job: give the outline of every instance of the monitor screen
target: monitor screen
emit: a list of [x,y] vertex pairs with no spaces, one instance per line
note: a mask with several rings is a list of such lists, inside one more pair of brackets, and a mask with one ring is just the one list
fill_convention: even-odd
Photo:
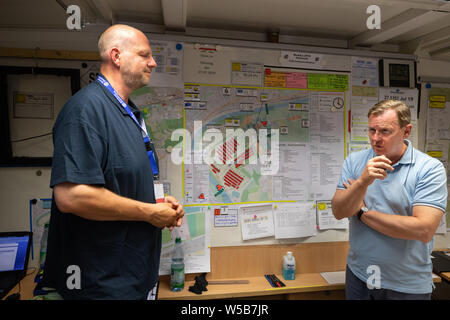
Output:
[[389,81],[390,79],[389,85],[392,87],[409,87],[410,85],[410,65],[406,64],[398,64],[390,63],[389,66]]
[[28,234],[23,236],[16,236],[0,237],[0,272],[5,271],[22,270],[25,268],[25,264],[27,253],[28,245],[30,240]]

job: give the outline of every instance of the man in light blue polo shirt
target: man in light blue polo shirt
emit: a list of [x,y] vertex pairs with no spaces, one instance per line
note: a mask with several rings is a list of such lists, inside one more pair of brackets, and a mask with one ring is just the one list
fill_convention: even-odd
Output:
[[350,248],[347,260],[346,285],[346,299],[430,299],[433,286],[432,279],[432,265],[430,257],[433,246],[433,236],[446,209],[447,199],[446,172],[441,162],[413,148],[411,142],[407,140],[412,128],[409,108],[403,102],[392,100],[385,100],[378,103],[369,110],[369,136],[372,149],[353,153],[345,159],[337,189],[332,201],[333,214],[338,219],[349,217],[350,225]]

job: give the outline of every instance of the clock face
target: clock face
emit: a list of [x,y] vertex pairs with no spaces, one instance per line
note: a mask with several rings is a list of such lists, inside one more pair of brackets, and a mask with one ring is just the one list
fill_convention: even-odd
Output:
[[344,102],[343,98],[339,97],[335,97],[337,98],[334,98],[332,104],[333,102],[333,107],[337,108],[335,109],[340,109],[344,107]]

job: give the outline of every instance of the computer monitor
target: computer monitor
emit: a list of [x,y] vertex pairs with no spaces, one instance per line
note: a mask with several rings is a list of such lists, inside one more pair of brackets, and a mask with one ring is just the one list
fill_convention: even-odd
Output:
[[0,232],[0,299],[4,297],[16,284],[24,278],[27,272],[29,254],[32,241],[32,232]]
[[28,259],[30,250],[31,242],[31,232],[9,232],[5,233],[0,233],[0,272],[15,271],[26,271],[28,264]]

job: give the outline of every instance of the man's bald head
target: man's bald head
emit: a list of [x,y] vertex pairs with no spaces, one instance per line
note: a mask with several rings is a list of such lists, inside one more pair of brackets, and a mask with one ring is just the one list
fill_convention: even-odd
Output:
[[122,98],[127,98],[129,93],[148,84],[150,80],[152,70],[157,67],[156,62],[153,57],[149,41],[143,32],[130,26],[117,24],[110,27],[103,32],[98,41],[98,45],[101,62],[100,71],[118,92],[122,91]]
[[109,59],[109,53],[112,48],[117,48],[121,51],[124,51],[131,47],[136,41],[138,39],[146,38],[144,34],[139,30],[127,25],[116,24],[110,27],[103,32],[99,39],[98,44],[98,48],[101,62],[107,62]]

